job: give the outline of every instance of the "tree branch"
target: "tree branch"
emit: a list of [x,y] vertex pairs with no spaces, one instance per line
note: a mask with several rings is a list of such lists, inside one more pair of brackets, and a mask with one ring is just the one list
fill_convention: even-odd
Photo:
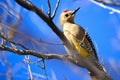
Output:
[[56,45],[63,45],[63,43],[53,43],[45,41],[44,41],[40,39],[39,42],[41,42],[45,44]]
[[[34,12],[46,22],[49,26],[58,36],[63,42],[65,46],[66,46],[70,53],[70,55],[66,58],[67,57],[63,55],[53,54],[44,54],[37,52],[36,52],[29,50],[21,50],[9,48],[5,46],[1,45],[3,46],[0,46],[1,51],[2,50],[5,50],[20,54],[21,55],[32,55],[40,58],[49,59],[57,59],[66,60],[66,59],[71,62],[81,67],[87,68],[89,71],[95,73],[95,78],[98,80],[112,80],[110,77],[103,72],[99,70],[90,62],[85,59],[79,54],[78,53],[69,42],[64,35],[57,27],[51,19],[46,16],[43,12],[34,5],[30,4],[29,4],[23,0],[15,0],[16,2],[25,8],[29,10]],[[56,14],[56,10],[57,10],[56,8],[55,12]]]
[[54,10],[53,14],[51,18],[53,19],[55,17],[57,10],[59,6],[60,0],[58,0],[56,4],[56,6]]
[[49,11],[48,9],[48,15],[50,19],[51,17],[51,7],[50,0],[48,0],[48,7]]
[[9,80],[13,80],[12,72],[10,64],[6,56],[2,51],[0,54],[1,54],[1,58],[5,59],[4,60],[4,62],[6,66],[7,71],[6,74],[7,78],[5,79]]
[[11,48],[4,45],[0,45],[0,50],[9,51],[19,55],[32,55],[39,58],[48,59],[57,59],[64,60],[65,59],[65,55],[51,54],[45,54],[38,52],[37,52],[30,50],[23,50]]
[[91,2],[105,9],[111,10],[112,12],[112,14],[116,12],[116,13],[120,14],[120,10],[107,6],[102,3],[99,2],[95,0],[88,0]]
[[24,61],[25,61],[27,65],[28,71],[30,78],[30,80],[34,80],[31,68],[30,63],[30,55],[26,56],[25,54],[25,57]]
[[118,1],[116,0],[95,0],[93,1],[100,2],[101,3],[110,5],[114,6],[118,6],[119,8],[120,4],[116,2]]
[[[7,38],[3,35],[0,33],[0,37],[5,40],[9,42],[10,43],[15,44],[13,45],[18,45],[25,49],[29,49],[20,43],[16,43]],[[2,43],[2,45],[3,45],[3,44]]]

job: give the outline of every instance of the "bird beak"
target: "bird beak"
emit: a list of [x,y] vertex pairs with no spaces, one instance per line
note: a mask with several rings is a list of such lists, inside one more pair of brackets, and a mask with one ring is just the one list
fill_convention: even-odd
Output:
[[71,15],[73,15],[81,8],[79,7],[73,11]]

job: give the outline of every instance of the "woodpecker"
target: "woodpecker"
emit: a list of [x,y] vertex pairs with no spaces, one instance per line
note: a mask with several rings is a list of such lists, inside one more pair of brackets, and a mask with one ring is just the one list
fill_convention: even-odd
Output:
[[87,31],[80,26],[74,23],[74,19],[76,12],[81,8],[77,8],[77,9],[73,11],[67,10],[63,11],[60,16],[60,25],[62,26],[63,30],[63,32],[65,36],[73,47],[77,50],[79,54],[80,54],[86,59],[89,61],[91,61],[93,64],[94,65],[100,70],[103,70],[103,68],[99,63],[96,51],[92,41],[87,32]]

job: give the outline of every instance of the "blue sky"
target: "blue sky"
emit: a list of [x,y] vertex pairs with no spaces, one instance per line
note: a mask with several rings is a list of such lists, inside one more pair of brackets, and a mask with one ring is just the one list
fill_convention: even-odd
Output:
[[[56,15],[54,19],[54,23],[57,25],[60,30],[62,30],[59,23],[59,16],[61,12],[67,9],[69,10],[73,10],[77,8],[77,7],[81,7],[81,8],[77,13],[75,19],[75,23],[81,25],[84,29],[88,29],[88,32],[93,41],[95,45],[97,44],[96,48],[98,48],[97,50],[99,57],[103,59],[106,67],[108,71],[111,69],[110,74],[115,80],[119,80],[120,76],[115,71],[116,71],[120,69],[120,59],[120,24],[119,22],[120,18],[120,14],[116,13],[112,14],[110,14],[111,11],[98,6],[92,3],[88,0],[61,0],[61,2]],[[50,29],[48,25],[42,21],[35,13],[22,9],[20,9],[20,14],[24,16],[23,19],[22,25],[18,28],[21,33],[35,40],[41,39],[45,41],[48,41],[54,43],[61,43],[61,41],[51,29]],[[69,80],[90,80],[88,74],[87,70],[84,69],[76,66],[67,62],[62,61],[58,60],[47,60],[45,64],[46,64],[47,72],[49,79],[50,80],[52,80],[56,78],[56,80],[64,80],[64,76]],[[18,56],[20,55],[13,54],[6,52],[5,54],[9,60],[13,75],[13,79],[15,80],[22,79],[20,80],[25,80],[29,78],[27,69],[27,65],[23,62],[24,58],[24,56]],[[63,46],[50,45],[42,43],[34,42],[32,43],[36,44],[35,50],[40,51],[46,53],[51,53],[66,54],[66,52]],[[43,9],[44,13],[47,14],[47,0],[32,0],[35,5],[42,9]],[[31,67],[33,73],[37,73],[41,75],[42,76],[44,76],[44,71],[40,68],[35,65],[32,64]],[[25,39],[24,44],[31,48],[29,41],[25,40],[26,39],[19,37],[14,38],[18,41],[21,41]],[[0,73],[4,73],[6,72],[6,68],[0,62]],[[13,1],[15,0],[11,0],[11,4],[13,4],[13,8],[17,8],[18,12],[20,7]],[[51,0],[52,11],[53,10],[55,6],[56,0]],[[34,57],[31,57],[32,62],[38,59]],[[7,77],[5,76],[0,76],[0,79],[3,80]],[[114,67],[118,68],[114,70],[113,69]],[[43,80],[47,80],[44,78],[40,79]],[[21,75],[25,77],[20,77]],[[118,9],[120,8],[114,7]],[[25,13],[22,12],[25,11]],[[42,65],[42,63],[39,64]]]

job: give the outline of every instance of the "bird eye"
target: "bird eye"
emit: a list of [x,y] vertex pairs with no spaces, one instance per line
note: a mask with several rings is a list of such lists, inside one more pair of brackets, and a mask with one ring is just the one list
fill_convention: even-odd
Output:
[[70,15],[67,14],[64,16],[68,17]]

